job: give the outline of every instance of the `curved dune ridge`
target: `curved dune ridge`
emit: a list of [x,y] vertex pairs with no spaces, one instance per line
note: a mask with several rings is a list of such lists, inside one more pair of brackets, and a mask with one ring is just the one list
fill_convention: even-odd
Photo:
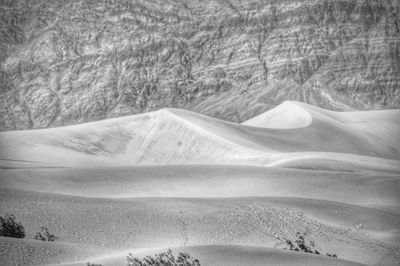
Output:
[[[342,259],[372,265],[387,260],[383,265],[396,265],[398,259],[394,251],[398,250],[399,236],[399,215],[386,211],[329,201],[289,198],[260,197],[216,198],[207,199],[195,198],[143,198],[121,199],[87,198],[18,190],[0,189],[0,208],[2,212],[17,212],[18,218],[25,226],[28,233],[27,238],[31,238],[40,225],[44,225],[58,237],[56,243],[72,243],[72,245],[55,248],[70,249],[54,257],[54,250],[47,251],[49,256],[42,255],[40,251],[32,251],[32,257],[25,257],[26,265],[33,265],[38,259],[46,260],[50,263],[67,263],[116,254],[125,254],[146,248],[160,249],[179,246],[213,245],[237,245],[276,248],[279,243],[276,237],[293,239],[296,232],[304,232],[316,242],[318,251],[336,253]],[[84,258],[84,252],[77,253],[69,247],[93,247]],[[16,247],[13,254],[27,252],[28,246]],[[208,265],[221,265],[218,261]],[[102,255],[98,254],[98,250],[103,251]],[[289,262],[282,265],[293,265]],[[71,251],[71,257],[66,256]]]
[[285,101],[280,105],[268,111],[257,116],[242,123],[244,125],[274,129],[294,129],[303,128],[312,125],[312,115],[299,105],[294,102],[290,101]]
[[1,257],[0,265],[44,265],[66,261],[78,261],[90,257],[98,257],[105,253],[110,252],[110,251],[104,248],[78,244],[56,241],[58,242],[51,242],[39,241],[28,239],[18,239],[0,236],[0,259]]
[[[182,252],[189,253],[198,258],[203,266],[215,265],[216,260],[220,266],[241,266],[245,265],[260,266],[270,265],[305,266],[319,265],[332,266],[359,266],[366,265],[338,259],[331,259],[322,257],[318,257],[305,254],[300,254],[292,252],[288,253],[280,250],[267,248],[244,246],[191,246],[193,247],[177,248],[172,248],[173,255]],[[117,253],[101,258],[96,258],[92,261],[104,265],[123,265],[125,262],[126,254]],[[132,254],[140,258],[166,251],[167,250],[153,250],[134,252]],[[83,262],[73,263],[61,264],[65,266],[77,266],[84,265]]]
[[93,198],[136,198],[159,197],[199,198],[262,197],[284,197],[309,198],[339,202],[349,204],[354,204],[365,207],[383,205],[400,208],[400,178],[398,174],[375,172],[368,173],[323,171],[241,166],[154,166],[83,168],[50,168],[28,169],[0,169],[0,187],[11,189],[22,189],[30,191]]
[[[25,239],[0,238],[0,265],[84,265],[88,262],[108,265],[126,265],[126,257],[130,252],[139,257],[165,251],[171,247],[175,253],[183,250],[200,259],[202,266],[249,265],[278,265],[282,266],[307,265],[367,265],[398,266],[400,261],[400,133],[400,110],[357,112],[333,112],[301,103],[288,101],[270,111],[241,124],[230,123],[187,111],[175,109],[166,109],[154,112],[59,128],[6,132],[0,133],[0,215],[11,212],[25,227],[27,234]],[[316,243],[315,249],[323,253],[336,253],[339,259],[296,252],[283,251],[278,238],[294,239],[297,231]],[[57,236],[56,241],[50,243],[34,240],[35,234],[42,225]]]
[[56,166],[105,166],[211,164],[232,164],[291,167],[296,167],[304,161],[312,160],[314,164],[306,163],[304,167],[317,169],[330,164],[337,168],[345,162],[347,171],[364,167],[381,170],[386,167],[390,171],[399,171],[400,137],[400,111],[382,111],[337,113],[296,102],[286,102],[276,108],[241,125],[227,122],[182,110],[166,109],[146,114],[113,119],[66,127],[26,131],[0,132],[1,147],[0,158],[2,165],[23,167]]
[[[139,258],[167,251],[166,249],[147,249],[127,250],[101,255],[93,256],[93,254],[100,254],[106,249],[95,249],[79,245],[74,245],[63,243],[37,243],[37,241],[13,239],[0,237],[0,247],[4,248],[8,248],[13,251],[2,257],[4,265],[11,265],[16,263],[21,266],[25,262],[20,255],[29,248],[32,252],[29,258],[32,264],[54,266],[58,265],[69,266],[80,266],[87,265],[88,260],[92,263],[104,265],[126,265],[126,256],[130,253]],[[171,248],[173,254],[177,254],[181,252],[189,253],[200,260],[202,266],[215,265],[216,260],[220,266],[265,265],[292,265],[300,266],[305,265],[350,266],[359,266],[366,265],[338,259],[332,259],[297,253],[292,252],[288,253],[280,250],[268,248],[245,246],[198,246]],[[66,255],[70,260],[75,258],[75,262],[65,263],[57,263],[65,259]],[[85,259],[79,260],[83,254],[87,254]],[[53,256],[47,256],[50,252]],[[91,254],[93,257],[86,257]]]

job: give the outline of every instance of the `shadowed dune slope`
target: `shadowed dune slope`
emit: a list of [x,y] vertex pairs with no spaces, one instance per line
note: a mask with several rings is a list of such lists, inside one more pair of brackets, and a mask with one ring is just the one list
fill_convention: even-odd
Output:
[[[317,162],[320,157],[324,160],[337,161],[360,167],[379,168],[379,165],[387,165],[388,169],[397,170],[400,151],[399,118],[400,111],[380,111],[349,113],[336,113],[295,102],[286,102],[276,109],[263,114],[263,118],[245,123],[253,126],[230,123],[182,110],[170,109],[134,116],[113,119],[67,127],[26,131],[0,132],[1,150],[0,157],[3,166],[12,162],[18,165],[35,166],[82,166],[180,164],[227,164],[272,165],[285,161],[300,160],[310,158]],[[298,112],[300,118],[287,121],[288,113]]]
[[265,128],[288,129],[311,128],[316,131],[323,131],[324,128],[331,136],[332,140],[339,138],[347,139],[342,144],[349,140],[349,135],[356,136],[372,146],[368,147],[377,150],[380,145],[382,149],[387,149],[388,154],[392,153],[393,157],[399,159],[400,157],[400,110],[387,110],[369,111],[347,112],[336,112],[327,110],[303,103],[291,101],[287,101],[267,112],[242,123],[244,125]]

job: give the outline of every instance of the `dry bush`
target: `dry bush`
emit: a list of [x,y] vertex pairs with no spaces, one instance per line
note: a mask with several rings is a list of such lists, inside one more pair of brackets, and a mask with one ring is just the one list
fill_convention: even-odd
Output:
[[157,254],[153,256],[148,256],[142,259],[135,257],[131,254],[127,257],[128,266],[200,266],[199,260],[192,257],[186,253],[179,253],[177,257],[173,255],[171,250],[167,250],[169,251],[163,253]]
[[0,216],[0,221],[1,225],[0,232],[0,236],[10,237],[19,238],[24,238],[25,236],[25,230],[21,223],[16,222],[15,220],[15,216],[10,214],[6,214],[4,217]]
[[[307,245],[307,243],[305,239],[305,236],[298,232],[296,234],[297,239],[293,241],[285,238],[281,239],[279,238],[277,239],[281,241],[280,245],[283,245],[283,249],[286,250],[295,251],[313,254],[319,255],[323,255],[322,252],[315,250],[315,245],[314,241],[309,241]],[[336,258],[337,258],[337,255],[335,254],[326,253],[325,255],[329,257]]]
[[41,227],[41,232],[37,232],[35,238],[36,240],[49,241],[53,242],[56,238],[55,235],[49,233],[48,229],[45,227]]

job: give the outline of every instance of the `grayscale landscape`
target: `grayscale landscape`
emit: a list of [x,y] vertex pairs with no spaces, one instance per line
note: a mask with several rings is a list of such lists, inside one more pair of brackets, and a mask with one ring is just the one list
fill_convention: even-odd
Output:
[[[319,265],[336,266],[396,266],[400,264],[400,2],[396,0],[285,0],[280,1],[188,0],[50,0],[1,0],[0,9],[0,265],[181,266],[315,266]],[[179,253],[187,254],[199,261],[179,264],[141,264],[133,260],[169,252],[178,257]]]

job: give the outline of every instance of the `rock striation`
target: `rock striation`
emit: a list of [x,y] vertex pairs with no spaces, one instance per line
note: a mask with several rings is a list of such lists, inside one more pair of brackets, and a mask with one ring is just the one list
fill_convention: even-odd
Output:
[[150,1],[128,0],[29,0],[5,0],[0,3],[0,130],[9,130],[54,127],[152,111],[167,107],[182,108],[230,121],[241,122],[266,111],[286,100],[297,100],[334,110],[392,109],[400,106],[400,2],[396,0],[244,0],[154,0]]

